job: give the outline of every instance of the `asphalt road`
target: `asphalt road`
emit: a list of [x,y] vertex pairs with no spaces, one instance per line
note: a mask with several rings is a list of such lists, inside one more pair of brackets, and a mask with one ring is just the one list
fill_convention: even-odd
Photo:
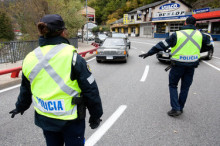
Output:
[[[201,61],[200,65],[196,70],[193,83],[190,89],[184,112],[181,116],[174,118],[167,116],[167,111],[170,110],[168,86],[168,72],[164,71],[168,64],[163,64],[158,61],[155,56],[144,59],[138,57],[138,55],[148,51],[153,45],[161,39],[131,38],[131,48],[129,51],[128,63],[98,63],[93,59],[88,61],[98,85],[103,104],[104,114],[102,118],[102,125],[96,130],[91,130],[88,124],[89,115],[87,113],[87,124],[85,137],[87,145],[94,144],[97,146],[146,146],[153,145],[178,146],[182,145],[187,146],[195,145],[204,146],[220,146],[220,92],[219,88],[220,78],[220,42],[215,42],[215,47],[214,58],[209,61]],[[11,90],[0,93],[0,98],[2,102],[0,102],[0,146],[45,146],[45,141],[42,134],[42,130],[34,125],[34,111],[32,107],[21,116],[19,115],[12,120],[8,112],[13,109],[20,88],[16,88]]]

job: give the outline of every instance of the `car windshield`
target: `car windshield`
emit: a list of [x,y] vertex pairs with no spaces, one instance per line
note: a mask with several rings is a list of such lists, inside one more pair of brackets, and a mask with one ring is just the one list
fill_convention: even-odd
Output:
[[125,46],[124,40],[119,38],[117,39],[106,39],[103,44],[102,46],[105,47],[109,47],[112,46],[110,47],[115,46]]
[[101,38],[105,38],[108,37],[104,34],[99,34],[98,36]]
[[119,37],[126,38],[126,35],[124,34],[118,33],[114,33],[113,32],[112,37]]

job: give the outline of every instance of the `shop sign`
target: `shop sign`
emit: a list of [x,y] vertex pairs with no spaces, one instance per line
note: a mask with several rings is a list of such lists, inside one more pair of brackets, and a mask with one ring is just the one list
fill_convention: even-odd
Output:
[[168,3],[170,4],[165,4],[159,7],[159,10],[166,11],[170,11],[175,10],[179,8],[180,8],[180,4],[176,3]]
[[152,18],[152,21],[158,21],[167,20],[180,19],[187,19],[185,18],[189,17],[193,15],[182,15],[184,16],[179,16],[165,17],[160,17]]
[[88,18],[94,18],[94,15],[87,15]]
[[201,8],[203,9],[199,9],[193,10],[193,14],[197,14],[201,13],[210,12],[210,8]]
[[123,17],[123,24],[127,24],[128,22],[128,14],[124,14]]
[[177,16],[181,16],[185,15],[185,11],[172,11],[170,12],[159,12],[155,14],[155,17],[166,17]]

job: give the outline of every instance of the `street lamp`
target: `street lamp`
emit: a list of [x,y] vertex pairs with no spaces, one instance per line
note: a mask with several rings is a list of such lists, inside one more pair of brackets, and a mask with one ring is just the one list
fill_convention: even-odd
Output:
[[86,1],[86,21],[87,29],[86,27],[87,31],[87,45],[88,43],[88,18],[87,14],[88,16],[87,7],[87,0]]

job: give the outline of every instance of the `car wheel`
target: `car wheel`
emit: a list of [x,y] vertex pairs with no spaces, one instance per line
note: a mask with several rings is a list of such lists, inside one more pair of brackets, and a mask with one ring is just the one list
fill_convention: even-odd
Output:
[[208,54],[206,58],[204,59],[208,60],[211,60],[213,55],[213,50],[212,48],[209,52],[208,50]]
[[101,63],[101,60],[97,60],[96,59],[97,63]]
[[125,60],[122,62],[127,63],[127,58],[129,57],[126,56]]
[[166,61],[158,59],[159,62],[163,63],[167,62]]

